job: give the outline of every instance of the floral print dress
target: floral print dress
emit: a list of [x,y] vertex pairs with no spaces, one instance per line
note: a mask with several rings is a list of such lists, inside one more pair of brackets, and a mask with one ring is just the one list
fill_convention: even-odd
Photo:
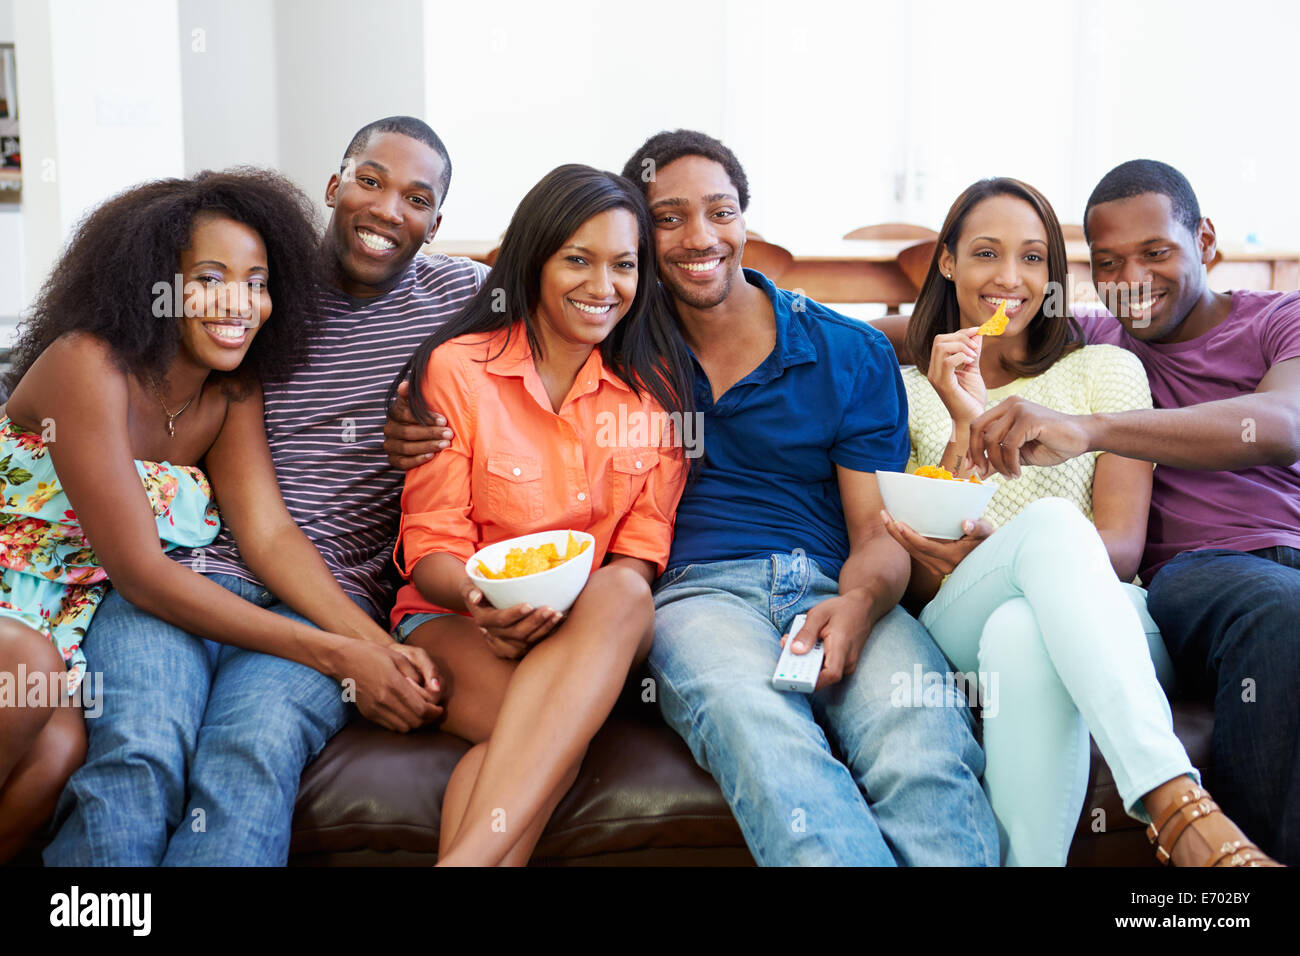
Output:
[[[69,670],[68,693],[74,693],[84,677],[86,662],[81,643],[97,606],[108,587],[106,572],[99,564],[60,485],[41,435],[21,430],[6,417],[0,418],[0,616],[11,617],[47,635],[59,650]],[[221,527],[207,478],[199,468],[136,460],[135,464],[154,514],[164,551],[176,546],[199,547],[212,543]]]

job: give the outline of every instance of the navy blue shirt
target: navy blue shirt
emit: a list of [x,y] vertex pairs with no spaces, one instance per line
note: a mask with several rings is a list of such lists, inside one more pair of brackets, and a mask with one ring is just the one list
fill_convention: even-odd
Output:
[[766,292],[775,311],[776,345],[765,361],[713,403],[711,386],[698,361],[694,362],[696,408],[703,413],[704,458],[680,502],[668,568],[725,560],[759,559],[800,548],[830,577],[837,578],[850,550],[835,466],[865,472],[904,470],[909,452],[906,396],[896,356],[882,332],[780,288],[756,271],[745,269],[746,280]]

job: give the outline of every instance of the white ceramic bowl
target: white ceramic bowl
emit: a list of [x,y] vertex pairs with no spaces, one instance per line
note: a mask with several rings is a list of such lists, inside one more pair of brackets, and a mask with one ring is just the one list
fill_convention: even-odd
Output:
[[[501,541],[479,550],[466,563],[467,574],[495,608],[502,609],[525,603],[537,607],[545,606],[558,611],[567,611],[573,605],[586,583],[590,574],[595,550],[595,540],[592,535],[581,531],[555,530],[534,533]],[[488,579],[477,572],[479,560],[496,572],[503,567],[508,553],[512,548],[529,548],[551,543],[563,555],[570,534],[580,542],[590,543],[582,553],[552,569],[521,577],[505,579]]]
[[992,481],[979,484],[922,477],[904,473],[880,471],[875,473],[886,510],[893,519],[906,524],[921,535],[938,539],[955,540],[963,536],[962,523],[966,520],[974,521],[981,517],[997,486]]

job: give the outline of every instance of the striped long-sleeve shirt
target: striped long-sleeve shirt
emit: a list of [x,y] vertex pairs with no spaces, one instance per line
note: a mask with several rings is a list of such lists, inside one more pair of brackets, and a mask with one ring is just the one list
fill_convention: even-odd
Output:
[[[306,361],[286,381],[264,387],[265,420],[269,445],[281,493],[292,517],[319,551],[344,590],[367,598],[380,618],[390,597],[382,575],[396,540],[404,475],[391,467],[382,448],[386,391],[396,375],[423,339],[462,308],[486,277],[487,267],[467,259],[418,255],[397,287],[380,298],[359,301],[332,289],[323,292],[322,323],[308,343]],[[216,541],[205,549],[170,551],[172,557],[203,573],[224,573],[260,584],[244,564],[229,529],[224,528]]]

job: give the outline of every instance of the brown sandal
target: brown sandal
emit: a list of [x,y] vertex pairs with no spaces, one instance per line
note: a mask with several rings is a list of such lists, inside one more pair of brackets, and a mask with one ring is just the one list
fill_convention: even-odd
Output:
[[[1156,846],[1157,857],[1164,866],[1172,863],[1172,850],[1186,829],[1196,821],[1222,811],[1205,790],[1193,784],[1177,801],[1169,805],[1162,814],[1149,825],[1146,832],[1149,841]],[[1232,840],[1222,844],[1219,851],[1202,865],[1206,867],[1282,866],[1261,851],[1257,846],[1244,840]],[[1175,817],[1177,818],[1165,833],[1166,824]]]

